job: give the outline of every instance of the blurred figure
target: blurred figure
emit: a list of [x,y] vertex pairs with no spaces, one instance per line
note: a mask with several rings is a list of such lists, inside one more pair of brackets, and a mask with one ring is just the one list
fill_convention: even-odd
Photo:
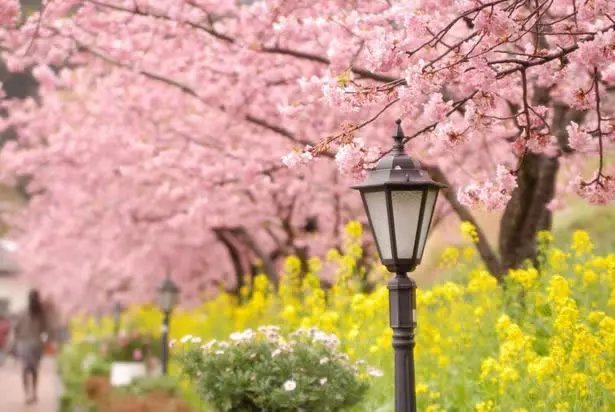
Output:
[[11,323],[8,315],[4,313],[0,313],[0,366],[2,365],[5,359],[8,349],[9,340],[11,329]]
[[46,313],[40,299],[39,293],[35,290],[31,290],[28,297],[28,306],[26,310],[19,315],[16,321],[14,329],[14,336],[16,353],[22,364],[22,373],[23,385],[27,404],[36,402],[37,398],[37,388],[40,362],[43,353],[44,345],[48,336],[48,329]]

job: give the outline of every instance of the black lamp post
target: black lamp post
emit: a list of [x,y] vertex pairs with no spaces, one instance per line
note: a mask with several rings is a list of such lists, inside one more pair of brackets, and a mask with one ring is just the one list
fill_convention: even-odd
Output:
[[445,186],[432,180],[418,162],[410,158],[404,151],[405,136],[401,127],[401,120],[397,120],[393,147],[390,153],[379,162],[375,169],[369,171],[366,181],[354,188],[360,191],[381,260],[390,272],[396,273],[388,282],[390,310],[390,324],[393,331],[393,346],[395,354],[395,412],[416,412],[416,399],[413,349],[415,345],[414,337],[416,325],[416,282],[407,276],[407,272],[413,271],[421,261],[439,190]]
[[119,302],[115,302],[112,308],[112,314],[114,322],[114,335],[118,335],[121,323],[121,317],[123,309],[122,305]]
[[161,351],[162,373],[166,376],[168,369],[168,337],[171,312],[178,301],[179,291],[178,287],[172,281],[169,274],[168,274],[158,289],[158,299],[159,306],[164,315],[163,322],[161,329]]

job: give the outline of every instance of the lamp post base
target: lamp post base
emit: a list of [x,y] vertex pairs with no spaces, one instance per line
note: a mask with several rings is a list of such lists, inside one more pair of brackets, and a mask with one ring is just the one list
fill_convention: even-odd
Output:
[[398,273],[388,282],[390,310],[390,324],[393,331],[393,338],[392,345],[394,349],[395,375],[395,412],[416,412],[415,372],[414,365],[414,355],[413,351],[415,346],[414,333],[416,325],[416,283],[404,273]]

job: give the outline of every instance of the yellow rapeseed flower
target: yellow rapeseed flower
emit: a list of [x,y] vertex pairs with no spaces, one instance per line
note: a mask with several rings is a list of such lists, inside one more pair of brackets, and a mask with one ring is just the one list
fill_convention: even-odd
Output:
[[476,256],[476,251],[474,247],[470,246],[466,247],[464,247],[462,251],[462,257],[465,262],[471,262]]
[[568,299],[565,304],[562,304],[558,309],[553,325],[555,329],[561,332],[565,332],[566,331],[571,332],[578,318],[578,309],[575,304],[573,300]]
[[559,402],[555,405],[556,409],[556,411],[554,412],[568,412],[570,409],[569,403],[564,401],[563,402]]
[[492,412],[494,409],[494,402],[491,400],[486,400],[488,401],[484,401],[478,402],[475,406],[475,411],[478,412]]
[[591,323],[597,325],[599,324],[602,319],[606,316],[606,313],[602,311],[591,311],[587,316],[587,320]]
[[568,379],[568,384],[571,389],[576,392],[579,396],[584,397],[588,395],[589,391],[588,384],[589,378],[586,374],[580,373],[573,373]]
[[467,290],[471,293],[479,294],[491,291],[497,288],[497,280],[485,270],[479,270],[471,272],[470,276],[470,280],[467,286]]
[[533,286],[535,282],[538,277],[538,271],[534,268],[530,268],[528,269],[524,269],[510,270],[509,274],[510,278],[520,284],[525,289],[529,289]]
[[592,270],[588,269],[583,271],[583,282],[585,286],[590,285],[594,283],[598,280],[598,275]]
[[518,380],[519,379],[519,375],[517,371],[513,368],[509,366],[503,367],[500,373],[500,379],[502,383],[509,382],[513,382]]
[[554,238],[551,232],[547,230],[542,230],[537,233],[537,241],[542,244],[547,244],[553,242]]
[[418,383],[416,386],[416,394],[418,395],[422,395],[428,393],[429,389],[429,387],[427,384],[423,383]]
[[582,230],[578,230],[573,233],[572,240],[571,248],[574,250],[576,255],[580,256],[588,254],[593,250],[593,244],[588,233],[588,232]]
[[258,274],[254,279],[254,290],[261,291],[266,291],[269,285],[269,280],[267,276],[263,274]]
[[481,365],[480,378],[483,381],[491,381],[496,382],[496,377],[495,375],[499,369],[499,365],[496,359],[492,358],[493,357],[488,357],[482,361]]
[[361,237],[363,232],[362,224],[360,222],[356,221],[351,221],[345,225],[345,233],[353,239],[357,239]]
[[561,304],[565,303],[569,295],[569,284],[566,279],[559,275],[555,275],[550,278],[548,289],[549,296],[549,300],[554,302],[557,304]]
[[568,269],[568,263],[567,265],[568,255],[560,249],[553,248],[555,249],[551,249],[548,255],[548,262],[551,269],[557,272],[562,272]]
[[440,267],[450,268],[454,267],[458,262],[460,253],[458,248],[452,247],[447,247],[442,253],[440,259]]
[[329,261],[335,261],[341,257],[340,252],[336,249],[329,249],[327,252],[326,256],[326,260]]
[[460,229],[465,238],[470,241],[474,243],[478,243],[479,239],[478,233],[475,226],[471,223],[467,221],[463,221],[460,226]]

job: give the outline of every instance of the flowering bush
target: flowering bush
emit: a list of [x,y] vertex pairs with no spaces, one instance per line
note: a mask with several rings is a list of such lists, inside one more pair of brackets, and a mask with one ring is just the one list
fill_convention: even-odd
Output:
[[[615,254],[596,255],[591,240],[585,231],[576,231],[568,247],[555,247],[551,234],[542,233],[539,238],[541,247],[539,268],[519,268],[508,275],[506,288],[499,287],[495,279],[476,261],[473,247],[447,248],[440,263],[453,279],[418,291],[418,322],[416,356],[418,410],[430,412],[444,411],[517,412],[610,411],[615,403],[615,314]],[[388,292],[383,280],[390,275],[379,269],[362,265],[361,226],[352,222],[347,228],[348,241],[341,252],[331,251],[325,261],[310,259],[308,274],[301,275],[301,262],[295,256],[287,259],[278,289],[264,276],[256,276],[238,297],[223,293],[195,309],[175,312],[171,330],[172,338],[178,339],[187,334],[195,335],[195,340],[225,339],[232,331],[272,324],[280,325],[283,334],[299,328],[315,327],[339,337],[341,349],[353,359],[363,359],[382,370],[385,376],[372,382],[364,399],[351,410],[361,412],[392,411],[393,366],[388,311]],[[125,317],[136,327],[153,333],[161,327],[161,315],[155,308],[133,307]],[[99,325],[91,319],[75,320],[72,334],[77,340],[112,329],[113,321],[108,317]],[[336,272],[336,280],[331,288],[321,288],[319,274],[325,265]],[[362,288],[367,277],[380,284],[368,293]],[[473,228],[466,224],[462,229],[470,241],[475,238]]]
[[158,356],[159,341],[151,335],[144,334],[138,331],[125,332],[121,330],[117,337],[114,337],[102,342],[100,347],[101,353],[112,361],[121,362],[139,362],[144,361],[149,357]]
[[325,333],[315,328],[299,329],[285,338],[279,334],[279,328],[275,326],[261,326],[256,333],[250,329],[230,334],[230,341],[213,341],[201,346],[197,338],[195,346],[190,336],[184,339],[180,361],[186,373],[204,399],[222,411],[292,411],[296,410],[325,411],[337,411],[360,402],[368,386],[367,379],[369,375],[380,376],[381,372],[369,367],[362,361],[352,362],[348,356],[338,350],[339,340],[335,335]]

